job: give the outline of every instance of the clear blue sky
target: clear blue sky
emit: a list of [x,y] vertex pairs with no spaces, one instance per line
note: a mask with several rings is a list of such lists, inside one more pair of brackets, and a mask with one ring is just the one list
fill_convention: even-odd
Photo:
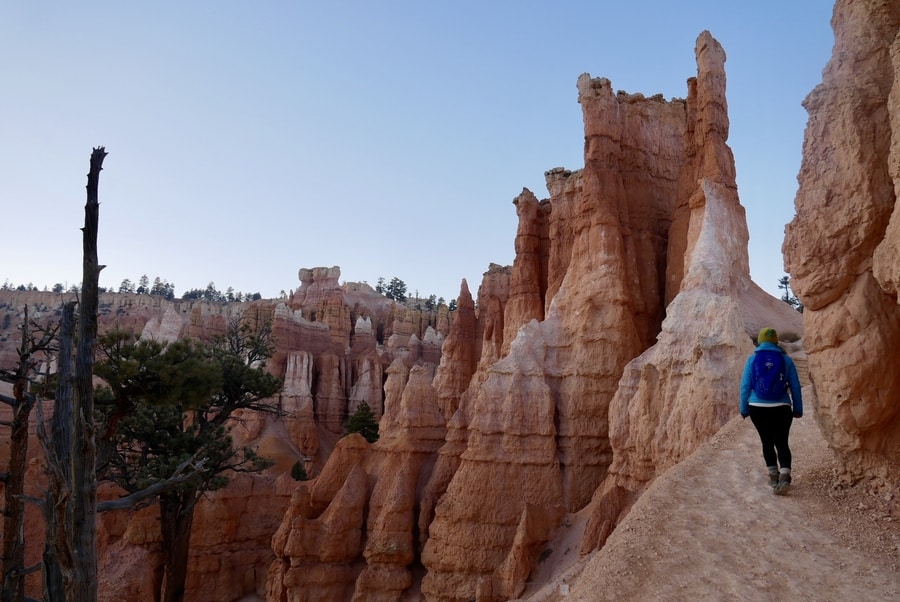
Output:
[[474,293],[490,263],[512,264],[517,220],[512,200],[525,186],[544,199],[546,169],[583,167],[583,128],[575,81],[582,72],[610,79],[615,90],[684,98],[687,78],[696,75],[694,45],[699,32],[709,30],[725,48],[731,134],[740,196],[749,216],[751,275],[762,287],[777,295],[784,224],[791,220],[807,115],[800,102],[819,81],[833,44],[828,0],[561,2],[463,0],[452,2],[178,2],[4,3],[0,9],[0,123],[1,283],[47,285],[80,283],[84,189],[91,147],[104,145],[109,153],[100,182],[100,237],[101,285],[117,288],[123,278],[159,277],[174,284],[177,294],[209,284],[270,297],[297,287],[298,268],[340,265],[344,282],[399,277],[415,292],[454,298],[464,277]]

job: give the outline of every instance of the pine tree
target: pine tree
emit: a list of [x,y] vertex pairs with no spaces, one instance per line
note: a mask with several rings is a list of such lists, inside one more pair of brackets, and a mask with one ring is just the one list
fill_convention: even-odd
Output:
[[165,289],[161,278],[157,276],[154,280],[152,287],[149,294],[156,295],[160,295],[165,296]]
[[105,431],[115,449],[109,449],[108,477],[131,493],[171,479],[184,464],[197,464],[189,477],[159,492],[160,521],[163,555],[165,560],[164,597],[165,602],[176,602],[183,599],[192,521],[196,503],[204,493],[225,487],[230,472],[256,472],[271,465],[270,461],[257,455],[253,449],[234,449],[229,431],[229,420],[235,412],[248,409],[265,412],[277,411],[270,399],[280,388],[280,382],[265,370],[265,362],[273,352],[271,324],[264,324],[256,331],[233,320],[223,335],[206,344],[187,339],[166,344],[151,340],[134,341],[120,332],[101,337],[101,354],[104,358],[97,366],[96,374],[109,384],[106,397],[109,401],[104,414]]
[[345,429],[347,434],[354,433],[360,433],[370,444],[375,442],[379,439],[378,424],[370,407],[364,400],[360,402],[354,414],[349,417]]
[[799,312],[803,314],[803,304],[793,293],[790,286],[790,277],[786,275],[779,279],[779,283],[778,288],[784,290],[781,300],[788,304]]
[[395,276],[391,280],[385,290],[385,295],[390,298],[398,302],[402,303],[407,300],[407,284]]

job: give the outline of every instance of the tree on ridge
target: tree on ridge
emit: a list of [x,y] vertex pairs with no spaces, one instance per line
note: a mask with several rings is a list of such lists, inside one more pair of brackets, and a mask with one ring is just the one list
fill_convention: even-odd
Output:
[[779,279],[779,283],[778,288],[784,290],[781,300],[788,304],[799,312],[803,314],[803,304],[793,293],[790,287],[790,277],[786,275]]

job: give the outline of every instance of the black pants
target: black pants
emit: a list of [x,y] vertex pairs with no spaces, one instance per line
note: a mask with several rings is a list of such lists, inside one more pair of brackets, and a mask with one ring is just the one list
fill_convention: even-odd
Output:
[[750,405],[750,417],[759,435],[762,445],[763,456],[768,467],[777,466],[784,468],[791,468],[791,453],[788,442],[790,429],[793,418],[792,407],[784,405],[771,407],[763,407]]

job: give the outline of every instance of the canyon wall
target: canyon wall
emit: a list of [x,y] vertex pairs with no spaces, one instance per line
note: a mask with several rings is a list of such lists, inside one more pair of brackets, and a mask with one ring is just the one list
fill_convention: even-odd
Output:
[[[227,488],[207,494],[197,505],[192,538],[187,587],[188,600],[232,600],[248,593],[264,593],[268,568],[273,558],[271,539],[288,508],[296,483],[290,476],[293,465],[299,461],[311,477],[320,472],[341,434],[346,420],[364,400],[380,418],[384,410],[385,379],[393,372],[421,372],[430,384],[452,317],[444,305],[429,313],[391,301],[363,283],[339,283],[340,267],[301,269],[299,287],[285,299],[226,304],[184,300],[168,301],[158,295],[102,294],[98,319],[101,333],[116,328],[165,342],[188,336],[204,339],[223,333],[233,319],[252,325],[271,319],[276,350],[266,367],[285,382],[281,393],[270,401],[282,411],[278,416],[245,412],[234,422],[231,433],[237,446],[252,445],[276,464],[258,475],[235,475]],[[151,600],[161,563],[157,508],[137,512],[115,511],[100,516],[101,600]],[[31,317],[40,321],[57,319],[61,305],[73,295],[40,292],[4,290],[0,292],[0,368],[15,366],[17,328],[27,304]],[[43,522],[38,513],[29,511],[27,520],[28,564],[39,561],[43,539]],[[38,495],[43,478],[42,459],[36,437],[31,438],[27,479],[30,495]],[[40,573],[33,573],[28,580],[29,595],[40,596]],[[8,440],[0,441],[0,467],[6,467]],[[121,495],[112,487],[103,488],[104,500]],[[37,413],[31,413],[31,434],[35,432]],[[0,404],[0,421],[8,408]],[[46,403],[46,415],[52,413],[52,403]]]
[[[322,472],[342,475],[329,489],[331,499],[310,505],[317,483],[301,485],[281,526],[269,579],[268,600],[324,600],[335,594],[356,600],[399,600],[401,591],[416,591],[415,574],[424,567],[420,590],[425,599],[438,601],[505,600],[518,596],[536,565],[543,547],[564,518],[589,506],[590,519],[582,547],[585,553],[598,547],[650,480],[691,452],[736,413],[740,373],[756,332],[767,323],[786,333],[802,333],[801,315],[750,281],[746,220],[736,192],[734,159],[727,145],[728,126],[723,49],[707,31],[696,40],[697,76],[689,79],[685,100],[614,92],[609,80],[582,75],[577,85],[585,123],[585,164],[583,170],[552,169],[545,174],[550,199],[540,200],[526,188],[513,201],[519,219],[513,267],[491,266],[482,281],[474,308],[466,283],[433,381],[417,380],[413,397],[406,392],[414,381],[404,368],[389,372],[382,429],[399,434],[398,425],[424,424],[430,436],[416,444],[395,435],[357,453],[350,468],[346,456],[335,457]],[[354,517],[350,548],[335,562],[318,544],[330,526],[337,517]],[[326,583],[321,573],[329,566],[335,581]],[[367,516],[358,514],[360,505],[371,509]]]
[[688,81],[687,122],[684,139],[685,160],[680,170],[668,243],[665,296],[666,314],[654,344],[626,365],[608,407],[608,428],[612,459],[606,478],[595,491],[582,544],[582,554],[599,548],[631,504],[654,478],[686,457],[734,415],[734,405],[739,396],[739,381],[745,359],[752,351],[755,332],[767,323],[784,334],[801,332],[800,315],[754,285],[749,276],[748,233],[744,209],[739,201],[732,153],[727,145],[728,127],[724,49],[706,32],[697,39],[698,76]]
[[804,305],[805,344],[823,431],[842,462],[843,478],[852,483],[861,482],[896,499],[900,498],[900,404],[900,355],[895,351],[900,332],[900,204],[896,203],[900,186],[900,4],[883,0],[841,0],[836,3],[832,20],[835,38],[832,57],[822,73],[822,81],[803,101],[808,114],[794,218],[787,228],[783,250],[793,289]]
[[[374,295],[366,285],[340,286],[335,268],[300,270],[300,287],[285,300],[256,302],[239,307],[120,298],[105,305],[106,318],[160,338],[217,333],[237,314],[249,322],[273,318],[279,343],[271,366],[286,381],[279,402],[289,413],[282,421],[247,418],[243,438],[280,462],[270,472],[211,496],[197,521],[203,531],[192,554],[190,590],[196,600],[226,599],[264,588],[268,600],[398,600],[419,595],[430,601],[503,601],[521,594],[555,529],[576,513],[588,517],[580,552],[597,550],[652,480],[683,459],[736,414],[741,369],[759,329],[766,325],[803,338],[812,384],[804,390],[842,464],[843,476],[900,499],[900,356],[890,350],[900,334],[900,208],[900,142],[900,4],[883,0],[839,0],[834,12],[835,48],[822,81],[803,103],[809,112],[795,217],[787,227],[783,253],[793,289],[806,306],[803,315],[761,290],[749,277],[748,234],[729,147],[724,48],[706,31],[696,39],[697,74],[688,79],[684,100],[615,92],[609,80],[582,75],[576,83],[585,126],[583,169],[551,169],[545,174],[548,200],[524,189],[512,202],[519,220],[513,266],[489,265],[474,297],[463,280],[456,312],[424,315]],[[146,519],[104,521],[107,571],[118,598],[144,594],[147,586],[114,567],[153,565],[154,545]],[[371,445],[357,435],[339,438],[341,421],[363,400],[381,416],[379,441]],[[284,476],[298,459],[314,478],[297,484]],[[230,578],[216,585],[217,571],[227,571]],[[208,535],[224,526],[225,539]]]

